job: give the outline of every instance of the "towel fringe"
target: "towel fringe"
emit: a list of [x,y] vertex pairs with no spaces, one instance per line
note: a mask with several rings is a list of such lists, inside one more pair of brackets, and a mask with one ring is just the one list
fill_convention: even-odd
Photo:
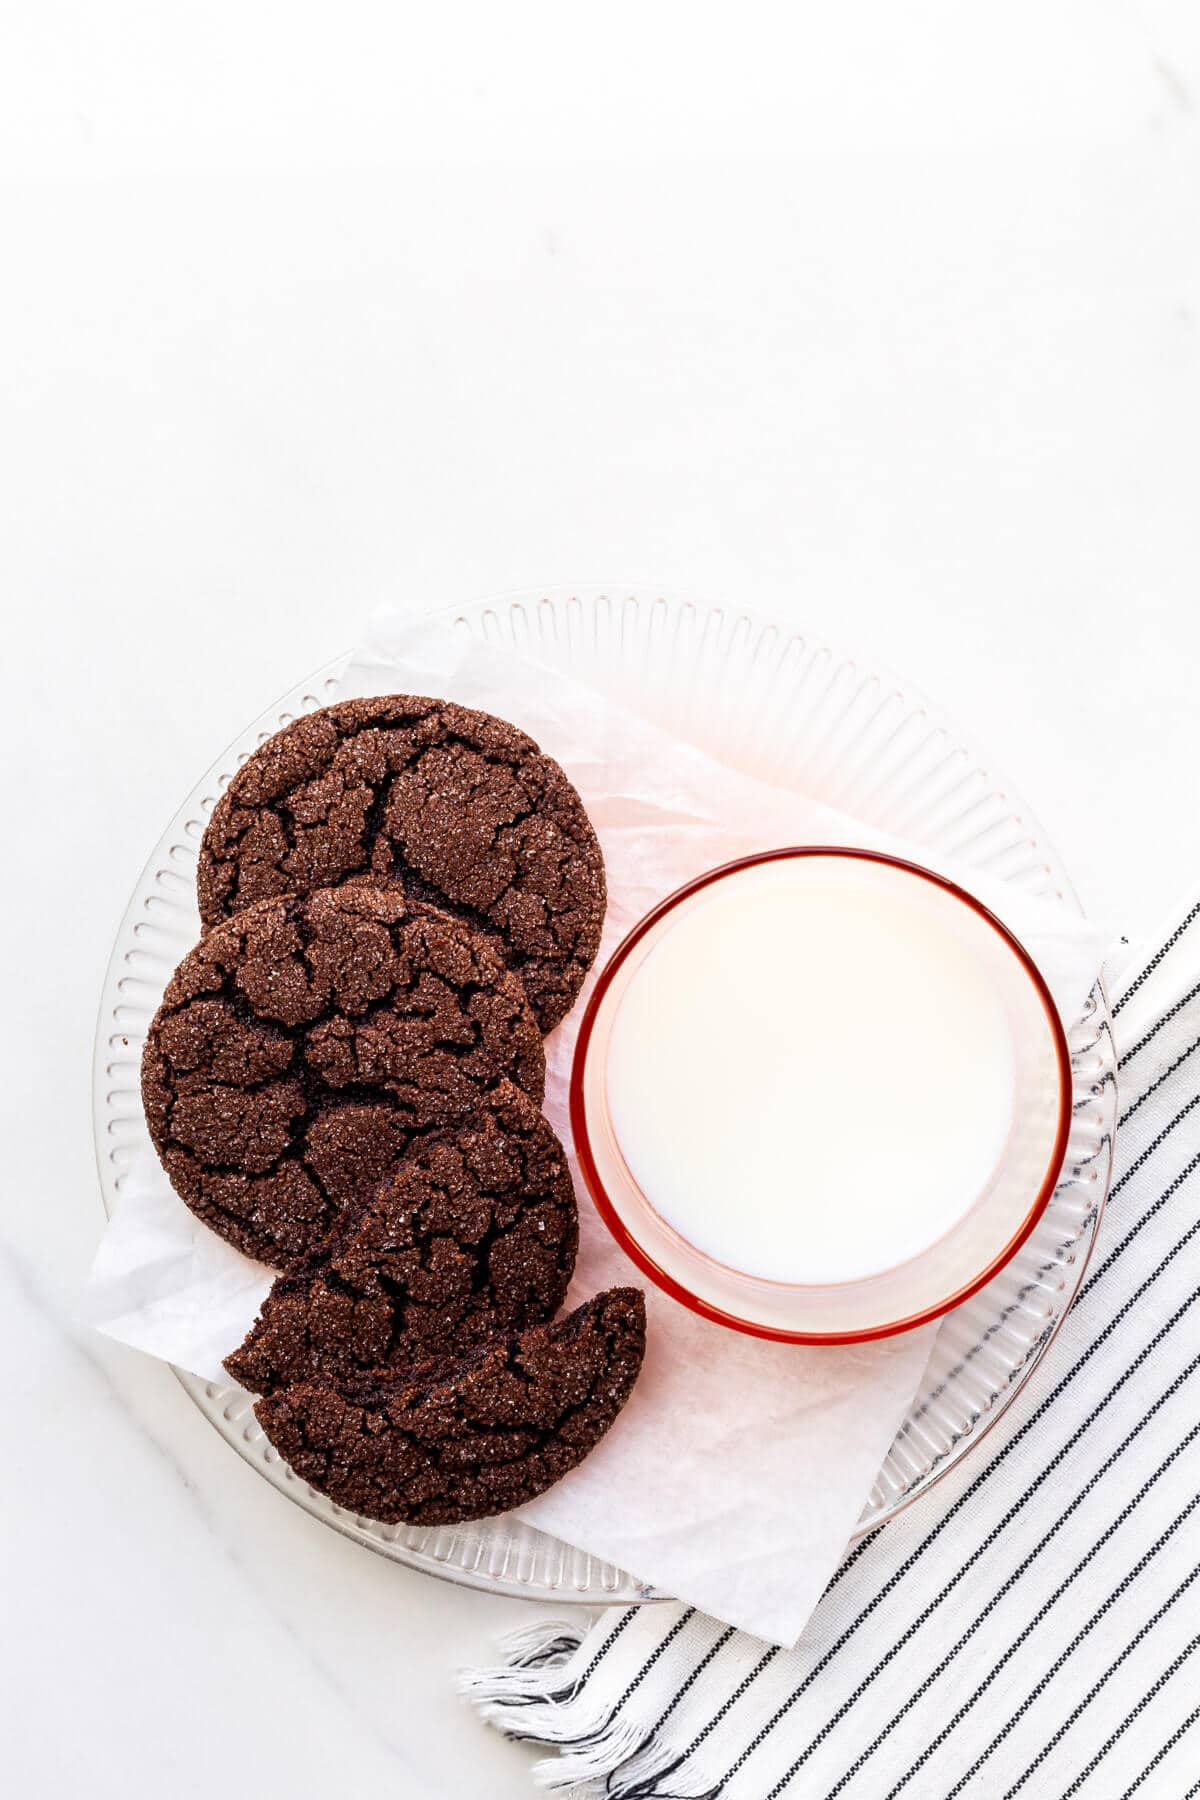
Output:
[[556,1754],[534,1764],[533,1777],[537,1785],[553,1793],[582,1795],[600,1792],[609,1800],[622,1791],[614,1782],[618,1773],[629,1760],[645,1748],[650,1734],[634,1721],[611,1713],[599,1728],[559,1743]]
[[634,1755],[620,1771],[620,1782],[604,1790],[605,1800],[717,1800],[722,1790],[721,1782],[714,1785],[705,1778],[705,1755],[702,1751],[693,1762],[691,1778],[676,1775],[684,1761],[676,1746],[651,1733],[642,1752]]
[[552,1661],[559,1663],[565,1662],[580,1646],[587,1632],[577,1623],[561,1619],[536,1621],[532,1624],[516,1628],[498,1639],[498,1647],[508,1667],[544,1666]]
[[607,1701],[599,1701],[590,1693],[580,1694],[564,1671],[585,1637],[576,1624],[551,1619],[522,1627],[503,1638],[499,1646],[505,1660],[491,1667],[460,1669],[455,1678],[456,1689],[473,1703],[484,1720],[510,1738],[553,1746],[556,1754],[533,1765],[534,1783],[552,1793],[607,1800],[716,1800],[718,1788],[670,1781],[682,1761],[676,1749]]
[[621,1720],[612,1720],[590,1745],[579,1750],[566,1746],[558,1756],[535,1765],[534,1778],[540,1785],[563,1792],[573,1790],[578,1796],[596,1795],[598,1800],[717,1800],[721,1789],[706,1779],[702,1765],[693,1765],[691,1777],[677,1775],[684,1760],[676,1746],[656,1733]]
[[[541,1620],[514,1630],[501,1638],[498,1645],[504,1661],[491,1667],[459,1669],[454,1678],[455,1689],[479,1707],[484,1717],[506,1728],[503,1709],[550,1705],[569,1696],[570,1688],[557,1674],[577,1651],[585,1634],[579,1626],[563,1620]],[[491,1715],[498,1707],[502,1715],[493,1721]],[[527,1735],[514,1729],[508,1735]]]

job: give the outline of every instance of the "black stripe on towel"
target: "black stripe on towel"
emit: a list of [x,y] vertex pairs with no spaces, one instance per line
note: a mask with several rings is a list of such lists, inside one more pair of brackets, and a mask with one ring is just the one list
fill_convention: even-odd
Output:
[[1074,1303],[1075,1307],[1120,1257],[1142,1230],[1174,1195],[1200,1164],[1200,1153],[1196,1154],[1184,1167],[1157,1199],[1137,1220],[1123,1238],[1119,1240],[1096,1270],[1085,1280]]
[[[1124,1733],[1172,1678],[1200,1643],[1200,1635],[1196,1635],[1179,1653],[1125,1717],[1121,1723],[1079,1773],[1063,1795],[1061,1800],[1071,1800]],[[1010,1800],[1007,1793],[1003,1800]]]
[[[1200,1365],[1198,1355],[1173,1381],[1083,1486],[1010,1577],[993,1595],[975,1621],[828,1793],[826,1800],[832,1800],[861,1769],[907,1712],[920,1700],[988,1616],[1094,1490],[1153,1417]],[[851,1708],[998,1537],[1041,1481],[1042,1475],[981,1544],[841,1706],[830,1717],[766,1799],[774,1799],[847,1714]],[[1172,1452],[1091,1547],[1088,1555],[1045,1605],[1042,1617],[1091,1558],[1114,1533],[1200,1430],[1200,1422]]]
[[[946,1795],[945,1800],[956,1800],[957,1796],[1043,1694],[1078,1646],[1101,1621],[1200,1502],[1198,1495],[1148,1549],[1059,1655],[1001,1729]],[[1074,1709],[1022,1775],[1018,1788],[1041,1764],[1115,1672],[1155,1625],[1200,1575],[1199,1566],[1191,1571],[1168,1598],[1127,1643],[1115,1660]]]
[[1193,922],[1200,914],[1200,900],[1191,909],[1180,924],[1144,967],[1136,978],[1111,1007],[1112,1016],[1116,1017],[1128,1001],[1140,988],[1184,935]]
[[[1150,1773],[1155,1769],[1174,1746],[1200,1717],[1200,1706],[1197,1706],[1163,1744],[1155,1755],[1133,1782],[1125,1790],[1119,1800],[1128,1800],[1139,1789]],[[1188,1790],[1182,1800],[1190,1800],[1200,1792],[1200,1778]]]
[[[1157,1267],[1150,1273],[1035,1410],[945,1513],[821,1658],[744,1753],[737,1766],[760,1743],[902,1579],[958,1513],[975,1494],[1091,1358],[1153,1282],[1200,1228],[1200,1220],[1176,1243]],[[1067,1440],[1054,1458],[1043,1466],[1035,1480],[963,1566],[889,1654],[893,1655],[931,1612],[1027,1502],[1198,1297],[1199,1289],[1169,1318]]]
[[670,1630],[659,1642],[631,1680],[616,1704],[615,1711],[620,1711],[680,1632],[695,1616],[695,1608],[689,1608],[680,1615]]
[[615,1642],[638,1614],[638,1608],[630,1608],[617,1620],[612,1630],[597,1649],[591,1660],[576,1682],[564,1693],[564,1698],[568,1692],[572,1697],[582,1690],[601,1661]]
[[1119,1117],[1118,1124],[1123,1127],[1140,1108],[1182,1065],[1200,1046],[1200,1038],[1190,1045],[1159,1075]]
[[1122,1055],[1121,1066],[1125,1067],[1150,1043],[1162,1028],[1200,994],[1200,983],[1186,993],[1157,1019],[1155,1023],[1138,1042]]
[[[871,1615],[1058,1398],[1154,1282],[1200,1228],[1199,1218],[1139,1285],[1014,1434],[905,1559],[834,1642],[736,1760],[724,1778],[727,1782],[781,1721],[864,1622]],[[1196,1289],[1129,1363],[1108,1393],[1094,1407],[970,1558],[891,1650],[885,1662],[900,1649],[1027,1502],[1200,1295]],[[827,1723],[822,1735],[827,1735],[862,1691],[861,1687]],[[683,1759],[692,1754],[701,1739],[689,1745]],[[775,1800],[782,1788],[777,1786],[765,1800]],[[1091,1279],[1094,1283],[1104,1271],[1104,1264]],[[756,1667],[747,1681],[752,1681],[759,1671]]]
[[[1111,1524],[1106,1527],[1088,1549],[1087,1555],[1083,1555],[1069,1573],[1043,1602],[1031,1619],[1024,1625],[1004,1652],[995,1662],[973,1694],[945,1725],[914,1763],[892,1788],[891,1786],[882,1800],[894,1800],[903,1787],[907,1787],[914,1776],[942,1746],[972,1709],[976,1701],[984,1696],[1001,1671],[1016,1653],[1031,1637],[1043,1620],[1058,1604],[1072,1584],[1087,1567],[1089,1562],[1101,1552],[1108,1541],[1141,1504],[1141,1502],[1174,1462],[1200,1432],[1200,1422],[1198,1422],[1182,1441],[1157,1468],[1150,1477],[1124,1506]],[[1033,1558],[1043,1547],[1044,1540],[1031,1554],[993,1598],[963,1634],[952,1650],[943,1659],[921,1685],[889,1723],[875,1739],[869,1750],[865,1750],[856,1767],[861,1766],[894,1728],[928,1690],[963,1648],[964,1643],[968,1643],[990,1613],[1018,1577],[1024,1574]],[[1169,1529],[1137,1565],[1137,1573],[1141,1573],[1151,1559],[1177,1530],[1195,1511],[1196,1505],[1200,1505],[1200,1496],[1191,1501]],[[829,1790],[829,1800],[833,1799],[845,1782],[841,1783]],[[1131,1572],[1126,1578],[1126,1586],[1136,1578]],[[1106,1606],[1111,1602],[1105,1602]]]

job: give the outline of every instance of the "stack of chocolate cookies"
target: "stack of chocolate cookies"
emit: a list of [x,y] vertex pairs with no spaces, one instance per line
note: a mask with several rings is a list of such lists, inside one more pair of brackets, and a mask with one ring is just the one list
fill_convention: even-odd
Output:
[[608,1290],[554,1323],[572,1274],[579,1232],[564,1150],[540,1110],[546,1072],[542,1038],[570,1010],[599,946],[606,900],[603,856],[579,796],[558,765],[512,724],[441,700],[396,696],[348,701],[300,718],[260,746],[237,773],[215,809],[199,851],[198,894],[204,937],[176,970],[146,1039],[141,1080],[149,1132],[174,1188],[204,1223],[246,1253],[281,1271],[246,1342],[226,1360],[232,1376],[257,1394],[262,1428],[299,1475],[352,1512],[389,1522],[444,1524],[487,1515],[532,1498],[576,1465],[611,1424],[638,1376],[644,1348],[644,1297],[635,1289]]

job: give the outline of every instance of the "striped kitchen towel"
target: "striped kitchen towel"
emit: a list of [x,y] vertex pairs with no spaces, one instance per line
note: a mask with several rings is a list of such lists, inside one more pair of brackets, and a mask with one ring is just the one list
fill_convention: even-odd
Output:
[[847,1554],[794,1650],[776,1649],[680,1605],[609,1610],[595,1619],[535,1624],[509,1641],[504,1667],[466,1672],[461,1685],[500,1731],[554,1748],[534,1772],[544,1787],[621,1800],[777,1800],[777,1796],[858,1800],[1073,1800],[1180,1800],[1200,1795],[1200,1193],[1200,898],[1140,954],[1127,955],[1111,982],[1121,1110],[1114,1184],[1088,1276],[1062,1329],[1025,1390],[977,1451],[928,1494]]

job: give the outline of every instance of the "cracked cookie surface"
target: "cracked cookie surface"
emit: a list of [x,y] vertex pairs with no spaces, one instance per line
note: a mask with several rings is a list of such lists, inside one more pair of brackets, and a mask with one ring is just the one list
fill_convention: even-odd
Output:
[[276,1281],[242,1347],[225,1360],[234,1379],[258,1394],[300,1380],[342,1382],[379,1369],[412,1366],[434,1354],[470,1352],[493,1337],[505,1338],[552,1317],[562,1303],[574,1265],[578,1236],[576,1203],[564,1152],[551,1126],[522,1092],[506,1081],[486,1095],[463,1125],[414,1145],[365,1204],[345,1209],[322,1244]]
[[330,1385],[301,1382],[259,1400],[254,1410],[270,1441],[300,1477],[350,1512],[384,1522],[441,1525],[487,1516],[530,1501],[576,1466],[607,1431],[627,1399],[640,1369],[645,1347],[645,1299],[638,1289],[606,1290],[554,1325],[540,1325],[458,1363],[447,1357],[406,1375],[380,1375],[339,1391]]
[[175,1190],[204,1222],[247,1254],[280,1268],[317,1246],[344,1205],[366,1199],[413,1138],[460,1123],[499,1079],[507,1078],[540,1103],[546,1072],[540,1034],[524,990],[488,942],[458,921],[394,889],[356,885],[259,903],[213,929],[178,966],[149,1031],[142,1061],[142,1092],[149,1133]]
[[297,719],[258,748],[236,774],[214,810],[201,845],[197,883],[201,919],[207,928],[263,897],[310,891],[361,877],[400,884],[411,895],[451,911],[498,940],[507,963],[521,978],[544,1032],[567,1013],[599,948],[606,900],[603,854],[578,794],[561,769],[524,732],[500,718],[440,700],[409,695],[347,700]]

